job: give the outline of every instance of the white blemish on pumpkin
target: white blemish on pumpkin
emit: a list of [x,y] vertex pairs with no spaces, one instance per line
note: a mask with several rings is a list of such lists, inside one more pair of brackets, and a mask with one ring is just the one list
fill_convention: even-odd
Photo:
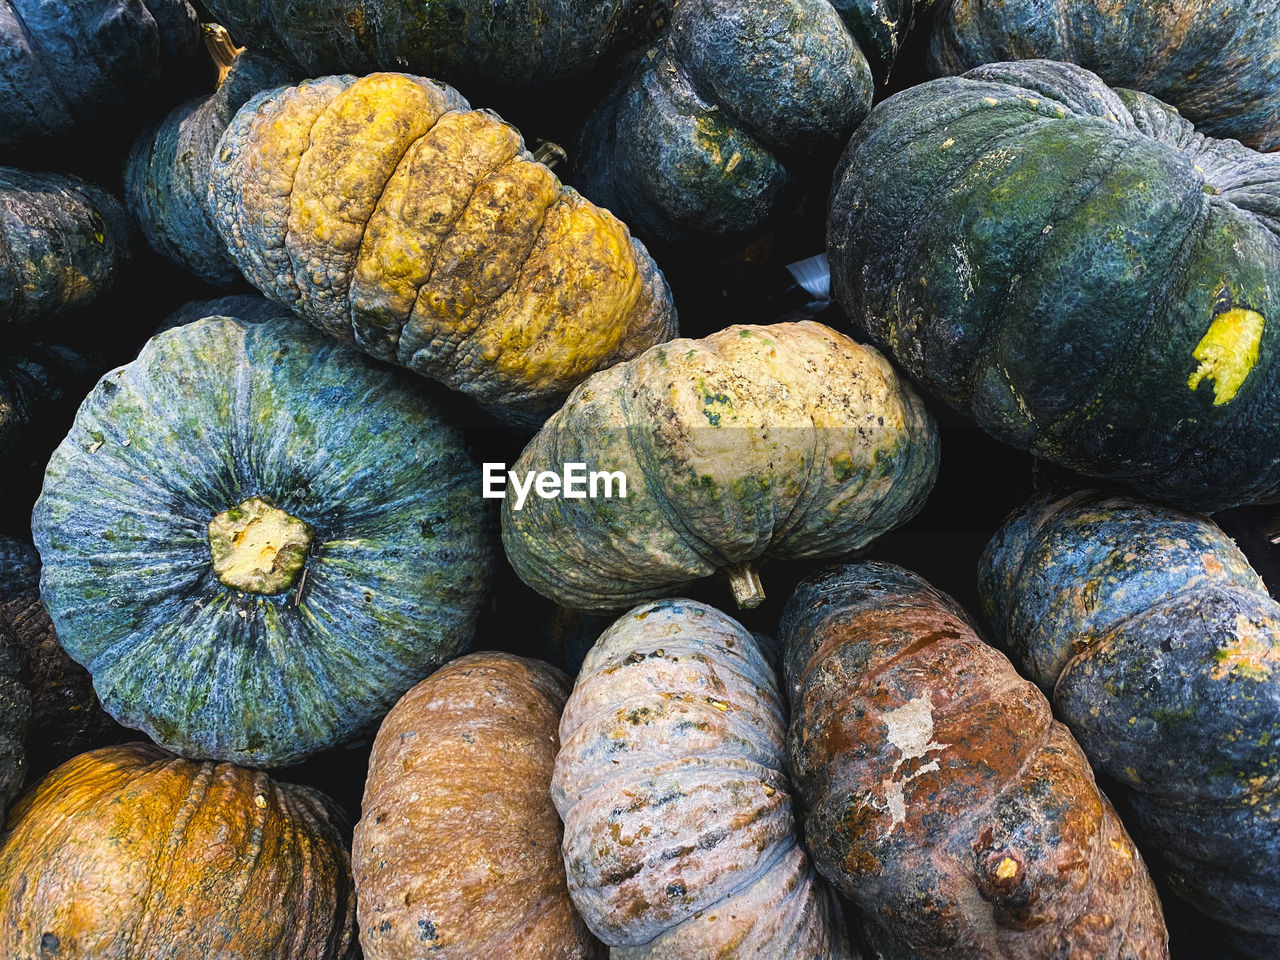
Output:
[[924,758],[929,752],[942,750],[951,745],[933,741],[934,728],[932,706],[929,697],[918,697],[900,707],[886,712],[882,718],[888,732],[888,740],[901,754],[893,768],[894,778],[884,782],[886,801],[892,824],[890,832],[906,819],[905,787],[912,779],[940,769],[937,760],[931,760],[900,780],[895,777],[905,761]]

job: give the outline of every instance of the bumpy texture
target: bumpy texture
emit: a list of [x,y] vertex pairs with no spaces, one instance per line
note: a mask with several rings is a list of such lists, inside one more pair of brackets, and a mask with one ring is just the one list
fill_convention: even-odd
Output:
[[489,112],[474,110],[450,86],[401,74],[382,73],[363,77],[328,77],[262,93],[244,104],[222,137],[213,164],[209,198],[215,224],[244,275],[270,298],[293,309],[336,337],[462,391],[513,422],[536,426],[585,376],[675,335],[675,316],[666,282],[644,249],[612,215],[586,201],[528,155],[519,133]]
[[0,818],[4,815],[9,802],[15,797],[23,785],[27,768],[27,761],[24,745],[31,713],[31,697],[23,678],[25,664],[22,649],[8,624],[0,623]]
[[860,909],[869,941],[884,960],[1061,960],[1154,960],[1168,956],[1165,922],[1146,868],[1067,728],[1052,718],[1049,701],[999,653],[982,642],[959,606],[915,575],[888,564],[870,563],[831,568],[801,583],[784,610],[781,631],[792,710],[788,743],[796,792],[805,811],[804,832],[817,869]]
[[532,490],[518,511],[515,492],[508,486],[502,514],[503,539],[511,565],[527,584],[566,607],[591,610],[616,610],[675,591],[682,583],[726,571],[739,606],[755,606],[764,598],[756,567],[766,558],[845,557],[916,513],[933,485],[940,453],[935,423],[913,391],[878,353],[820,324],[806,321],[765,326],[733,326],[701,340],[681,339],[653,348],[637,359],[596,374],[578,388],[526,448],[512,470],[522,479],[530,471],[561,471],[566,463],[583,463],[588,472],[621,473],[627,482],[625,500],[597,485],[595,497],[545,500]]
[[1008,0],[996,4],[975,0],[943,0],[936,18],[930,53],[931,66],[936,73],[959,73],[982,64],[1005,60],[1038,58],[1071,61],[1099,73],[1109,84],[1141,90],[1170,103],[1205,132],[1217,137],[1233,138],[1264,151],[1280,147],[1280,0],[1251,0],[1225,5],[1208,0]]
[[1277,494],[1280,482],[1280,364],[1273,362],[1280,312],[1280,157],[1199,135],[1170,108],[1143,94],[1112,90],[1082,68],[1044,61],[994,65],[910,88],[880,105],[849,142],[831,199],[828,239],[834,295],[920,384],[972,417],[994,437],[1089,475],[1121,479],[1160,499],[1212,510]]
[[797,837],[786,770],[784,704],[773,672],[746,629],[712,607],[685,600],[665,600],[632,609],[607,630],[588,654],[562,717],[551,795],[565,823],[563,850],[572,897],[591,929],[610,946],[612,960],[857,960],[846,943],[838,901],[816,876]]
[[375,739],[352,853],[359,908],[358,917],[365,960],[401,960],[429,956],[437,960],[490,960],[516,952],[526,960],[591,960],[604,957],[604,947],[591,936],[570,902],[560,850],[561,824],[548,792],[559,742],[556,729],[572,683],[564,673],[541,662],[496,652],[481,652],[453,660],[409,691],[385,718]]
[[1280,731],[1280,608],[1234,543],[1207,519],[1127,498],[1088,492],[1040,496],[1010,518],[990,542],[980,565],[980,589],[993,632],[1028,676],[1044,688],[1094,764],[1129,789],[1130,824],[1156,868],[1188,905],[1217,921],[1224,952],[1264,960],[1280,955],[1280,784],[1275,747]]
[[117,720],[184,754],[263,766],[282,765],[350,739],[376,720],[423,675],[469,647],[488,580],[490,516],[476,506],[479,477],[459,434],[413,386],[292,318],[252,324],[212,317],[153,337],[135,361],[106,375],[81,406],[69,435],[53,454],[33,517],[33,534],[42,559],[41,593],[65,650],[90,670],[103,705]]
[[81,755],[53,772],[15,804],[0,854],[0,955],[13,960],[167,960],[214,957],[224,960],[357,960],[355,905],[342,816],[334,803],[318,792],[273,781],[266,774],[227,764],[197,763],[177,758],[149,744],[126,744]]

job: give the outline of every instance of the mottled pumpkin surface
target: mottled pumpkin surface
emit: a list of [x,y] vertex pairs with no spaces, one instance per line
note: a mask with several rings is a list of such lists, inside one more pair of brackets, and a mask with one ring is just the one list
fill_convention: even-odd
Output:
[[1233,141],[1205,138],[1171,109],[1145,94],[1112,90],[1080,67],[1035,60],[989,66],[908,89],[884,102],[854,135],[842,161],[831,200],[828,239],[834,296],[922,386],[973,418],[996,438],[1089,475],[1123,480],[1160,499],[1210,510],[1275,495],[1280,484],[1280,364],[1274,361],[1280,313],[1280,154],[1260,154]]
[[561,471],[563,463],[583,463],[588,472],[621,473],[626,477],[626,497],[605,497],[603,481],[593,497],[544,499],[532,490],[519,510],[508,486],[501,523],[508,558],[524,582],[566,607],[609,611],[676,591],[680,584],[727,570],[740,605],[755,606],[764,598],[756,570],[766,558],[846,556],[916,513],[931,489],[938,465],[937,427],[917,396],[878,353],[822,325],[807,321],[764,326],[734,325],[700,340],[678,339],[596,375],[581,385],[528,445],[512,469],[523,478],[528,471]]
[[756,960],[852,960],[837,900],[815,875],[795,831],[785,749],[785,706],[773,672],[748,631],[713,607],[673,598],[635,607],[603,634],[587,656],[560,721],[561,750],[556,759],[551,793],[565,824],[563,850],[570,892],[588,925],[611,949],[614,960]]
[[1280,704],[1280,609],[1236,545],[1208,519],[1127,498],[1086,491],[1038,497],[1010,518],[988,545],[980,568],[980,588],[994,634],[1028,676],[1044,688],[1094,764],[1129,789],[1133,827],[1154,865],[1186,903],[1213,919],[1241,947],[1239,955],[1264,960],[1280,952]]
[[981,642],[959,605],[909,572],[885,563],[832,567],[802,582],[787,603],[780,630],[791,702],[789,745],[795,789],[804,812],[804,831],[816,868],[859,908],[869,942],[885,960],[952,958],[1139,960],[1168,957],[1165,923],[1148,871],[1066,727],[1054,720],[1047,699],[997,651]]
[[234,765],[190,762],[147,744],[134,743],[85,753],[58,768],[19,800],[10,813],[7,834],[0,849],[0,955],[13,960],[175,960],[216,957],[226,960],[357,960],[354,894],[342,818],[333,802],[315,790],[276,782],[265,774]]
[[70,432],[50,460],[32,528],[42,561],[41,593],[64,649],[91,671],[102,705],[118,720],[185,754],[272,767],[345,742],[379,719],[402,693],[440,664],[468,648],[488,583],[490,514],[476,506],[479,477],[458,432],[410,383],[292,318],[254,324],[215,317],[156,335],[133,362],[106,375],[82,405]]
[[427,956],[441,960],[490,960],[516,950],[526,960],[588,960],[605,956],[605,948],[591,936],[570,902],[560,850],[562,827],[549,793],[552,768],[559,745],[557,727],[572,681],[562,672],[539,661],[494,651],[463,656],[441,668],[406,694],[384,720],[375,740],[352,852],[364,960],[405,960]]
[[403,365],[466,393],[512,422],[536,426],[585,376],[675,335],[675,316],[666,282],[644,249],[610,213],[589,203],[529,155],[518,132],[491,113],[473,109],[449,86],[404,74],[382,73],[359,78],[334,76],[264,92],[245,103],[223,135],[214,159],[209,197],[215,224],[244,275],[266,295],[375,357]]

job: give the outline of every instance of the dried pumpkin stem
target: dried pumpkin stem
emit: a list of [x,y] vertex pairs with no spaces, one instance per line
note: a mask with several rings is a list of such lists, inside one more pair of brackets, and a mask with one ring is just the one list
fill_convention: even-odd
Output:
[[765,596],[757,568],[749,562],[730,566],[725,571],[736,602],[739,609],[754,609],[764,601]]
[[224,81],[236,57],[243,49],[236,46],[227,30],[219,24],[213,23],[201,24],[201,31],[206,49],[218,71],[218,85]]
[[312,541],[312,530],[308,524],[277,508],[263,497],[253,497],[215,516],[209,523],[209,540],[213,570],[224,586],[245,592],[268,595],[285,592],[295,584],[303,572],[307,553]]

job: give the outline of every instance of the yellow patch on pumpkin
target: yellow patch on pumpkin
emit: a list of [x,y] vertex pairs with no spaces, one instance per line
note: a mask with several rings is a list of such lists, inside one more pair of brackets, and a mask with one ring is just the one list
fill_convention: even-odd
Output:
[[1260,343],[1265,321],[1261,313],[1243,308],[1233,308],[1217,315],[1193,352],[1193,356],[1200,364],[1187,381],[1189,389],[1196,390],[1203,379],[1214,381],[1214,405],[1224,405],[1233,399],[1258,360]]
[[1235,636],[1214,654],[1215,666],[1210,674],[1213,680],[1221,680],[1233,673],[1243,678],[1255,680],[1265,680],[1271,676],[1273,665],[1280,661],[1280,649],[1264,638],[1262,630],[1243,615],[1237,614],[1235,625]]

